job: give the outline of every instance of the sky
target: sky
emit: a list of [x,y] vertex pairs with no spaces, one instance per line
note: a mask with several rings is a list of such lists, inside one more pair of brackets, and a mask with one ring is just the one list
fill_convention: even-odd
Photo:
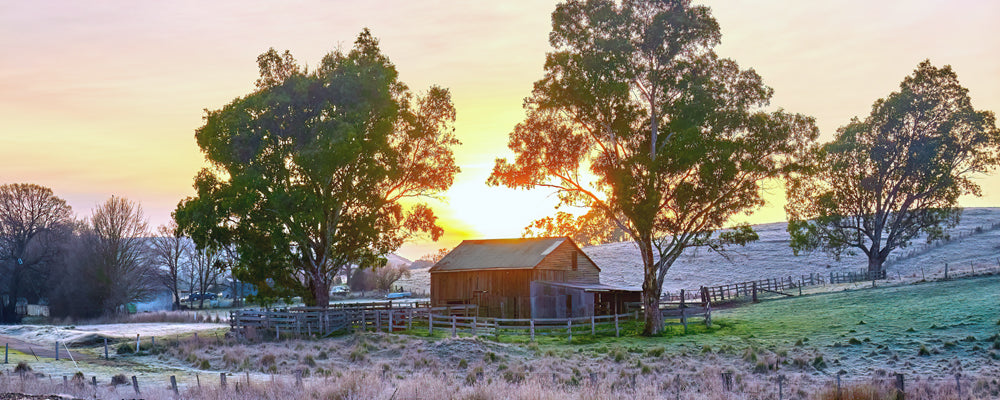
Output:
[[[447,234],[438,242],[407,243],[398,253],[412,259],[470,238],[518,237],[531,221],[554,213],[555,196],[546,190],[522,191],[484,185],[496,158],[511,155],[506,147],[509,131],[525,117],[520,105],[541,75],[555,1],[382,0],[220,1],[0,1],[0,160],[0,183],[29,182],[49,187],[83,218],[99,203],[116,194],[141,203],[153,227],[166,223],[180,199],[193,195],[192,179],[205,162],[193,138],[206,109],[216,109],[253,90],[257,73],[256,56],[270,48],[290,50],[299,62],[315,66],[324,54],[338,48],[348,48],[364,26],[381,40],[381,49],[398,68],[401,80],[418,92],[434,84],[450,89],[457,110],[456,135],[464,144],[454,150],[462,170],[451,189],[433,205]],[[976,109],[1000,112],[1000,1],[984,0],[931,1],[927,0],[870,1],[704,0],[720,24],[723,37],[716,52],[758,72],[775,93],[770,107],[815,116],[824,142],[853,117],[865,117],[876,99],[887,96],[925,58],[938,66],[952,64]],[[773,222],[785,219],[780,184],[768,188],[768,205],[739,222]],[[983,197],[961,199],[963,206],[1000,206],[1000,175],[982,176]]]

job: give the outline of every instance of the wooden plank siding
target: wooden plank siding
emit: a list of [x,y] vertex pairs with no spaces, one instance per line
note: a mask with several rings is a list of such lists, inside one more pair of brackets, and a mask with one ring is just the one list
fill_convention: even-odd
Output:
[[[594,262],[581,251],[571,240],[567,240],[551,252],[534,268],[535,272],[533,280],[580,283],[599,283],[599,269]],[[574,271],[572,264],[574,252],[577,259],[577,266]]]
[[[479,304],[479,315],[509,318],[531,318],[531,301],[530,282],[535,281],[543,281],[585,283],[599,283],[599,268],[571,240],[567,240],[554,249],[532,268],[514,269],[477,269],[475,265],[470,265],[460,270],[444,271],[431,271],[431,302],[433,306],[443,306],[451,304]],[[573,268],[574,253],[576,253],[576,269]]]

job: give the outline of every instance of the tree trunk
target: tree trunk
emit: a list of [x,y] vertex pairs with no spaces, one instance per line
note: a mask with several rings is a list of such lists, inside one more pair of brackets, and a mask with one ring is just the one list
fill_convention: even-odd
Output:
[[643,335],[648,336],[655,335],[661,333],[663,321],[662,316],[659,310],[659,304],[662,287],[657,278],[656,263],[654,262],[651,242],[639,243],[644,265],[644,278],[642,287],[643,291],[643,302],[644,324]]
[[326,279],[317,273],[314,273],[309,285],[311,293],[315,302],[315,306],[325,308],[329,308],[329,285]]
[[874,277],[878,279],[884,279],[886,275],[886,272],[884,268],[884,264],[885,258],[879,254],[881,252],[874,252],[869,256],[868,263],[868,269],[869,277]]

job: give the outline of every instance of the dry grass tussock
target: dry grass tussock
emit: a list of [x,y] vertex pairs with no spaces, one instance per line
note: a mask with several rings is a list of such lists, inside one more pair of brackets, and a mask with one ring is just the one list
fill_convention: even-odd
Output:
[[[633,398],[654,399],[745,399],[778,398],[772,378],[749,375],[732,390],[727,390],[713,375],[715,371],[687,376],[685,380],[678,381],[667,376],[643,377],[632,383],[627,380],[614,380],[574,383],[551,381],[540,373],[520,382],[510,382],[490,376],[471,381],[454,379],[443,373],[422,372],[400,378],[381,373],[376,367],[363,370],[353,370],[331,376],[307,378],[298,385],[293,378],[286,376],[277,379],[247,384],[235,375],[226,387],[212,386],[181,388],[179,397],[187,399],[212,399],[223,400],[304,398],[337,400],[384,399],[416,400],[423,399],[475,400],[526,399],[532,400]],[[9,374],[0,376],[0,393],[58,394],[81,398],[118,399],[136,397],[131,385],[114,385],[104,382],[95,387],[83,380],[71,380],[64,384],[40,377]],[[925,380],[914,382],[905,398],[920,400],[943,399],[979,399],[996,398],[996,393],[982,387],[997,384],[982,379],[973,390],[959,397],[955,387]],[[894,389],[882,382],[847,384],[841,390],[839,400],[878,400],[895,398]],[[835,388],[828,387],[812,390],[797,386],[807,381],[796,382],[793,377],[784,388],[783,398],[825,400],[838,398]],[[178,398],[167,385],[147,384],[141,386],[141,398],[152,400],[172,400]]]
[[[833,378],[816,367],[814,350],[777,351],[753,347],[739,349],[728,346],[671,352],[659,347],[608,345],[544,349],[534,346],[520,346],[468,338],[428,339],[380,333],[361,333],[332,339],[253,343],[221,338],[184,339],[164,342],[165,350],[155,355],[163,362],[203,370],[201,390],[189,382],[180,386],[181,399],[276,399],[299,398],[326,399],[444,399],[468,400],[517,399],[596,399],[619,398],[678,399],[753,399],[778,398],[778,378],[783,377],[781,388],[783,399],[838,399]],[[9,373],[0,378],[0,392],[67,394],[80,398],[132,398],[135,394],[128,380],[121,386],[113,386],[105,376],[95,389],[87,380],[65,384],[40,375]],[[840,399],[893,399],[893,379],[887,372],[870,377],[845,376]],[[955,380],[910,376],[906,384],[908,399],[959,399]],[[963,382],[961,399],[1000,398],[1000,386],[993,374],[983,373],[980,377],[968,376]],[[142,399],[175,399],[166,380],[139,377]],[[217,375],[220,370],[231,374],[227,388],[220,388]],[[301,375],[302,385],[295,383]]]

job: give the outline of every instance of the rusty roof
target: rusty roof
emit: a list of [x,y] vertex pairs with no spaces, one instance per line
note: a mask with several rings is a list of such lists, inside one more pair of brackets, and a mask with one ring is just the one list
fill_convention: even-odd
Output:
[[447,271],[497,269],[530,269],[538,265],[543,259],[560,245],[567,241],[573,242],[568,237],[550,237],[548,238],[492,239],[478,240],[465,240],[432,267],[429,272]]

